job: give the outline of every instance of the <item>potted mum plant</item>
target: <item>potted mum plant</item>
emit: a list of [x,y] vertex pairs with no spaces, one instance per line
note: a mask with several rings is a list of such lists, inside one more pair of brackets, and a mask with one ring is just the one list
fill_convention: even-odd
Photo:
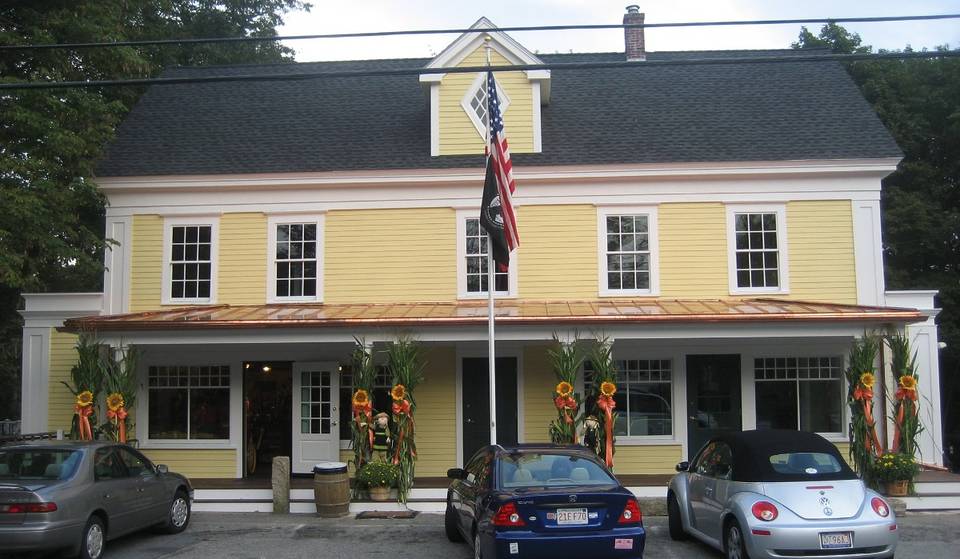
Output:
[[914,459],[910,456],[900,453],[888,453],[881,455],[873,464],[873,478],[877,481],[886,485],[886,494],[890,496],[907,496],[909,484],[918,473],[919,468]]
[[372,461],[363,465],[357,474],[357,482],[367,488],[371,499],[375,501],[388,501],[390,490],[396,483],[399,471],[399,469],[396,465],[382,461]]

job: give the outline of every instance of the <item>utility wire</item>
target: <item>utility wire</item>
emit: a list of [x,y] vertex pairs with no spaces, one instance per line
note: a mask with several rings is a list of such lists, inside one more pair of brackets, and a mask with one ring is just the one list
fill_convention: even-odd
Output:
[[693,27],[767,25],[832,23],[866,23],[955,19],[960,18],[960,14],[935,14],[929,15],[832,18],[757,20],[688,22],[649,23],[639,24],[592,24],[537,26],[515,26],[484,29],[470,28],[457,28],[341,33],[256,37],[251,36],[119,41],[113,42],[56,43],[25,45],[0,45],[0,51],[95,48],[188,44],[264,42],[318,39],[328,39],[416,35],[535,31],[617,29],[642,28],[670,28]]
[[0,90],[24,90],[70,88],[90,88],[116,86],[167,85],[197,83],[258,81],[277,81],[385,76],[404,76],[408,75],[474,73],[490,70],[497,72],[520,71],[618,68],[641,69],[653,66],[670,66],[756,64],[795,62],[811,62],[889,60],[947,58],[960,57],[960,50],[946,51],[902,52],[870,54],[832,54],[710,58],[663,60],[587,62],[513,65],[430,68],[404,68],[373,70],[356,70],[309,72],[286,74],[252,74],[188,77],[179,77],[106,80],[48,82],[16,82],[0,83]]

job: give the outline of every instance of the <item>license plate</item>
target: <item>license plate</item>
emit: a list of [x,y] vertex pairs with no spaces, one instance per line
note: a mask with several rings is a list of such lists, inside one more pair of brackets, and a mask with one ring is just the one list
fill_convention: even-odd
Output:
[[852,548],[852,536],[851,532],[834,532],[832,533],[820,533],[820,545],[821,549]]
[[557,509],[557,525],[584,525],[588,523],[588,513],[586,508],[579,508],[575,509]]

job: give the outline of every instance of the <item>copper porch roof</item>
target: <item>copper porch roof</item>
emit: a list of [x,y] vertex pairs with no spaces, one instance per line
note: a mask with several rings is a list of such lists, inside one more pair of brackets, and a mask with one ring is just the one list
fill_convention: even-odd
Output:
[[[763,299],[659,299],[636,299],[557,301],[498,300],[496,309],[497,323],[507,325],[545,325],[764,322],[916,322],[926,318],[919,310],[911,309]],[[92,330],[98,331],[185,329],[332,327],[392,327],[482,325],[487,321],[487,302],[482,301],[379,304],[279,304],[238,306],[226,305],[196,306],[128,314],[81,317],[67,320],[64,328],[69,331]]]

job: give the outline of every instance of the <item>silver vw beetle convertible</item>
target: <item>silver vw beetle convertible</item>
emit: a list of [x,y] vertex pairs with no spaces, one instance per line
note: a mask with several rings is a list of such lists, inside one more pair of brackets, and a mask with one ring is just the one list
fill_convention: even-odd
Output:
[[193,491],[186,477],[168,471],[164,465],[154,466],[146,457],[127,445],[104,442],[45,441],[0,447],[0,555],[10,552],[35,552],[43,550],[63,548],[84,559],[99,559],[104,551],[106,541],[143,528],[156,526],[169,533],[179,533],[188,526]]
[[762,430],[730,433],[712,437],[691,462],[677,464],[678,473],[670,482],[668,492],[669,533],[676,541],[690,535],[724,552],[728,559],[803,557],[840,557],[852,559],[893,557],[898,541],[896,518],[891,508],[881,496],[867,488],[846,463],[835,446],[817,434],[783,430]]

